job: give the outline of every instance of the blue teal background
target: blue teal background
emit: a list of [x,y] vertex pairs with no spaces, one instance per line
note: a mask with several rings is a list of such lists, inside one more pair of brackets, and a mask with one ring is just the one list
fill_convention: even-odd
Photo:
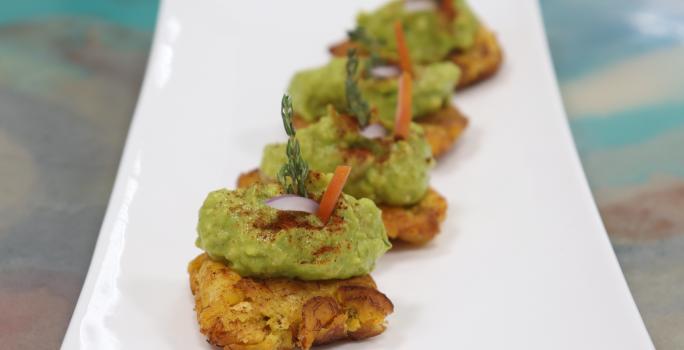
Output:
[[[6,2],[0,6],[0,221],[0,325],[0,349],[51,349],[59,347],[85,275],[114,177],[143,74],[158,8],[157,1],[131,0],[40,0]],[[658,349],[684,349],[684,150],[684,3],[679,0],[540,0],[554,62],[574,137],[593,191],[625,275],[650,332]]]

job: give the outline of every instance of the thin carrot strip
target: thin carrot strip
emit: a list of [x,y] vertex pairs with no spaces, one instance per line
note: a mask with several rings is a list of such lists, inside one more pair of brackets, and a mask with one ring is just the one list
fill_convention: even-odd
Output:
[[412,120],[412,78],[410,74],[406,72],[402,72],[399,81],[399,91],[396,111],[394,132],[397,137],[406,139],[409,133],[411,118]]
[[409,74],[413,75],[413,73],[410,55],[406,41],[401,21],[397,20],[394,25],[395,35],[397,43],[397,48],[398,50],[400,67],[402,71],[409,72]]
[[327,223],[334,210],[351,170],[351,166],[337,166],[332,179],[323,195],[316,215],[320,218],[322,222]]

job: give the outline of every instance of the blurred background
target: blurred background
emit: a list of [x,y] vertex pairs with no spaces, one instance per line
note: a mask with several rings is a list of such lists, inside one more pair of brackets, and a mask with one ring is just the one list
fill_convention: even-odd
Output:
[[[104,213],[144,72],[159,3],[155,0],[35,0],[6,2],[0,5],[0,311],[0,349],[58,349],[82,285]],[[684,189],[684,2],[680,0],[540,0],[550,45],[572,131],[600,211],[623,270],[651,336],[659,349],[684,349]]]

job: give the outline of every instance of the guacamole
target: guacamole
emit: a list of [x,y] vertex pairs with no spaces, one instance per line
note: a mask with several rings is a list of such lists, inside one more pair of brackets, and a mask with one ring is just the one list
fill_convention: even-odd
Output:
[[[368,198],[378,203],[394,205],[411,205],[421,200],[427,191],[429,182],[429,171],[434,163],[429,145],[426,141],[421,126],[412,123],[410,135],[406,140],[395,141],[392,136],[379,139],[367,139],[360,135],[356,121],[351,117],[339,115],[330,107],[327,114],[317,122],[304,129],[298,130],[296,136],[301,146],[302,156],[312,170],[324,172],[331,172],[340,164],[352,165],[352,171],[343,191],[357,198]],[[268,145],[264,150],[260,168],[262,176],[268,179],[274,179],[281,166],[286,162],[285,143]]]
[[[381,211],[368,199],[356,199],[348,195],[342,194],[334,213],[325,226],[316,215],[300,212],[280,211],[264,204],[265,200],[284,193],[281,184],[269,183],[236,190],[217,190],[209,194],[200,210],[196,245],[207,252],[214,259],[223,260],[234,270],[242,276],[295,278],[305,280],[341,279],[367,274],[373,269],[376,260],[391,247],[381,217]],[[332,176],[311,173],[309,190],[312,197],[318,199]]]
[[429,10],[410,12],[405,11],[405,0],[394,0],[371,13],[360,13],[357,18],[357,25],[364,28],[369,37],[375,40],[378,44],[379,56],[394,60],[398,59],[395,35],[393,28],[394,23],[399,19],[403,23],[405,35],[411,58],[417,63],[430,63],[444,60],[452,50],[466,50],[473,45],[475,36],[479,26],[479,22],[464,0],[453,0],[456,17],[453,21],[448,21],[435,10]]
[[[325,114],[328,105],[332,105],[338,110],[344,111],[346,107],[345,82],[346,78],[346,58],[333,58],[327,65],[317,68],[301,71],[294,76],[288,89],[293,100],[296,113],[305,120],[311,122]],[[412,104],[413,114],[416,119],[436,111],[448,104],[460,76],[460,70],[455,64],[448,62],[442,62],[423,66],[418,66],[414,68],[416,76],[413,86]],[[373,107],[377,108],[379,120],[388,128],[393,126],[398,95],[398,78],[378,79],[366,76],[359,72],[359,86],[364,99]],[[368,59],[362,59],[360,64],[363,68],[368,63]],[[359,69],[361,73],[365,70]]]

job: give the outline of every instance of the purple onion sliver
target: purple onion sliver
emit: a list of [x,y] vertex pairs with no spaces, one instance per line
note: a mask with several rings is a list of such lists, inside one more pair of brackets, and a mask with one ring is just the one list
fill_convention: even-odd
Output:
[[363,129],[359,133],[366,138],[370,139],[379,138],[385,137],[387,134],[387,130],[380,124],[375,123],[367,126]]
[[435,10],[436,8],[434,1],[428,0],[414,0],[410,1],[404,1],[405,5],[404,7],[405,11],[410,13],[413,12],[417,12]]
[[387,79],[399,77],[401,73],[399,67],[391,65],[384,65],[382,66],[376,66],[370,69],[370,73],[373,77],[381,79]]
[[290,194],[285,194],[268,199],[264,203],[272,208],[284,211],[293,211],[306,212],[311,214],[315,214],[318,210],[319,204],[314,200],[296,195]]
[[281,200],[279,199],[285,198],[302,197],[294,194],[283,194],[285,195],[281,195],[273,197],[270,198],[265,201],[265,204],[269,204],[274,201]]

